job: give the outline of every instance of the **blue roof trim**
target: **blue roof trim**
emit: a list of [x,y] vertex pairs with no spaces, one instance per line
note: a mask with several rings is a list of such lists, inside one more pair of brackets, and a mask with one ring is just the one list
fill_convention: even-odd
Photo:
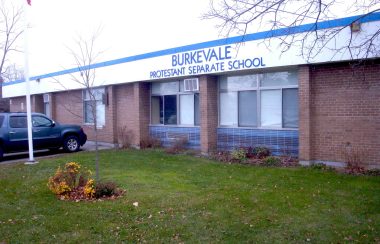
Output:
[[[375,21],[380,21],[380,12],[376,12],[368,15],[360,15],[337,19],[314,23],[268,31],[259,32],[245,35],[214,40],[167,49],[131,56],[97,63],[79,68],[73,68],[37,76],[30,77],[30,80],[36,80],[73,73],[83,70],[105,67],[123,63],[131,62],[146,59],[168,55],[183,52],[219,46],[263,39],[273,37],[277,37],[291,34],[295,34],[310,31],[326,29],[348,25],[355,21],[363,23]],[[3,86],[7,86],[24,82],[24,79],[3,83]]]

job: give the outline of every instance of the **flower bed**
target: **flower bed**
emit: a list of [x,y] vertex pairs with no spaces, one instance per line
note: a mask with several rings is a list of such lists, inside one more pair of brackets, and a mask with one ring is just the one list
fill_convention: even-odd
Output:
[[114,182],[95,182],[95,180],[91,178],[92,173],[91,171],[81,167],[78,163],[74,162],[70,162],[65,164],[64,168],[59,167],[54,175],[50,177],[47,184],[49,188],[59,199],[64,200],[72,200],[76,201],[85,200],[90,200],[102,198],[115,198],[122,195],[124,191],[118,187]]

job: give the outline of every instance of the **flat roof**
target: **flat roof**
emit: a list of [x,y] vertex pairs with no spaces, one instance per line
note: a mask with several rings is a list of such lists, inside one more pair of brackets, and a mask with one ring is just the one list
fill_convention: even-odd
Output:
[[[37,80],[79,72],[84,70],[93,69],[141,60],[173,54],[190,51],[206,48],[210,48],[225,45],[242,43],[250,41],[260,40],[275,37],[283,36],[311,31],[327,29],[338,27],[347,26],[356,21],[363,23],[375,21],[380,21],[380,12],[376,12],[365,15],[359,15],[342,18],[297,26],[279,29],[248,34],[220,39],[198,43],[182,46],[167,49],[136,55],[121,58],[112,60],[95,63],[87,66],[77,67],[44,74],[30,77],[30,80]],[[7,86],[24,82],[24,79],[7,82],[2,84],[3,86]]]

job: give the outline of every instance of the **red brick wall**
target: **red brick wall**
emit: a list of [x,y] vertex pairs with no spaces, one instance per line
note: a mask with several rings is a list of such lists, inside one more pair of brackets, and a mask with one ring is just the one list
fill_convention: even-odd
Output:
[[199,78],[200,88],[200,111],[201,143],[201,151],[204,153],[208,153],[216,150],[217,146],[217,137],[218,115],[218,103],[217,99],[218,95],[217,82],[217,78],[213,76],[202,76]]
[[68,91],[53,93],[54,101],[55,103],[53,117],[58,123],[73,124],[83,125],[83,111],[82,90],[76,90],[74,91]]
[[2,93],[2,81],[0,78],[0,112],[9,112],[10,110],[9,102],[9,98],[3,98]]
[[135,83],[134,86],[134,99],[136,107],[137,116],[138,120],[136,124],[136,129],[138,130],[137,137],[135,143],[138,146],[142,139],[143,140],[149,138],[150,111],[150,83],[145,82],[141,82],[139,83]]
[[141,82],[140,83],[136,83],[120,85],[116,86],[116,98],[117,126],[117,130],[121,130],[125,126],[128,133],[132,133],[133,137],[132,143],[135,145],[139,145],[141,140],[149,137],[150,106],[150,83]]
[[44,109],[43,96],[42,94],[37,94],[39,95],[32,95],[31,98],[31,103],[32,105],[31,110],[34,112],[40,113],[44,113]]
[[311,159],[320,160],[341,162],[345,162],[344,151],[351,149],[358,151],[362,160],[369,164],[380,166],[380,62],[378,59],[375,63],[367,64],[362,67],[351,68],[348,63],[343,63],[319,65],[315,65],[310,68],[311,82],[311,101],[310,105],[311,113]]
[[50,93],[50,108],[51,118],[55,120],[56,119],[56,115],[58,111],[57,112],[56,94],[54,93]]
[[117,122],[116,101],[116,97],[115,86],[110,86],[106,88],[107,97],[106,112],[105,116],[107,131],[109,138],[110,136],[109,141],[113,143],[117,143]]
[[[134,131],[130,133],[132,133],[134,138],[136,137],[135,127],[134,122],[135,124],[135,118],[132,112],[130,112],[134,110],[134,97],[133,88],[134,84],[126,84],[122,85],[118,85],[115,87],[116,101],[115,99],[117,117],[116,128],[118,132],[125,126],[126,126],[126,131]],[[120,133],[117,133],[116,139],[118,139]]]
[[10,98],[10,112],[26,112],[26,98],[24,97],[12,97],[14,98]]
[[[74,91],[68,91],[56,93],[53,94],[54,100],[53,118],[58,122],[62,123],[82,125],[88,137],[88,140],[95,141],[95,134],[93,126],[84,124],[83,109],[82,90],[76,90]],[[113,90],[110,86],[105,90],[108,94],[108,104],[105,109],[106,119],[105,126],[98,128],[98,141],[102,142],[115,143],[114,126],[114,107],[112,106],[113,94]]]
[[0,98],[0,112],[9,112],[10,110],[9,98]]
[[[380,166],[380,61],[378,60],[374,63],[354,69],[347,63],[342,63],[301,66],[299,68],[300,125],[299,129],[300,151],[300,160],[310,161],[317,160],[333,162],[345,162],[344,150],[353,149],[361,152],[361,157],[366,163]],[[138,145],[141,140],[149,136],[150,106],[150,84],[146,82],[125,84],[107,87],[108,101],[106,108],[106,125],[99,130],[99,141],[115,143],[118,138],[118,130],[124,126],[134,134],[133,144]],[[218,106],[217,78],[213,76],[200,76],[200,85],[201,141],[201,151],[207,153],[215,149],[217,144]],[[83,125],[83,111],[82,90],[52,93],[51,105],[53,118],[62,123],[71,123]],[[26,110],[26,105],[24,97],[12,98],[11,111],[21,111],[21,102]],[[95,140],[91,126],[84,126],[90,140]],[[40,109],[37,96],[34,100],[34,110]]]
[[299,87],[298,91],[299,93],[299,161],[311,161],[311,144],[310,146],[311,140],[310,136],[311,124],[311,117],[310,105],[311,101],[310,80],[310,71],[309,66],[300,66],[298,71]]
[[[15,97],[10,99],[10,112],[26,112],[26,98],[24,97]],[[31,110],[34,112],[43,113],[44,111],[43,96],[41,95],[31,95]]]

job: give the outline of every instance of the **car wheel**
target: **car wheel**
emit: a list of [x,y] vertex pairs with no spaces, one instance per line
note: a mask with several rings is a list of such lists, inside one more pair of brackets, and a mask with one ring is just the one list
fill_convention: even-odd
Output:
[[64,143],[63,148],[64,146],[65,151],[70,152],[74,152],[79,151],[80,147],[79,140],[77,136],[69,136],[64,139]]
[[4,160],[3,159],[3,150],[1,146],[0,147],[0,161]]

